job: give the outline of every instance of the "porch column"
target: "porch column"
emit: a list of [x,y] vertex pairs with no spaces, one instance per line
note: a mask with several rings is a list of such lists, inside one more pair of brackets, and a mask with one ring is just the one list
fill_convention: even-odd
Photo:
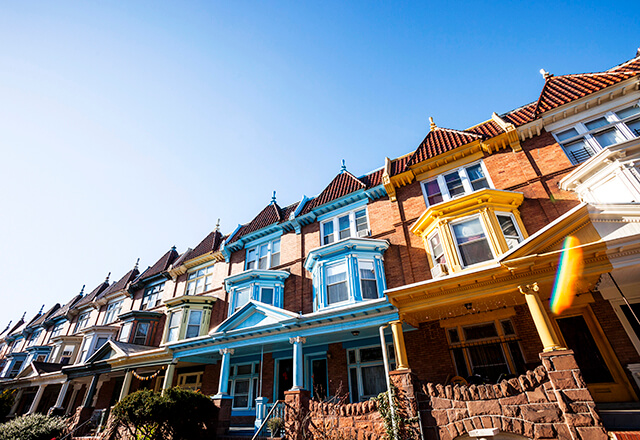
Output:
[[91,407],[91,403],[93,399],[94,395],[96,391],[99,378],[99,374],[97,374],[93,376],[93,377],[89,387],[85,395],[84,402],[83,400],[82,406],[83,408],[87,408]]
[[129,393],[130,387],[132,380],[133,376],[133,372],[132,370],[128,370],[125,374],[124,380],[122,386],[118,401],[120,401],[126,397]]
[[234,353],[234,349],[225,348],[218,351],[222,356],[220,372],[219,386],[217,396],[225,396],[229,395],[228,384],[230,373],[230,356]]
[[165,375],[162,388],[163,388],[163,392],[173,386],[173,379],[175,372],[176,363],[172,362],[168,364]]
[[17,391],[14,402],[11,409],[9,413],[9,415],[14,415],[17,410],[19,404],[24,392],[24,388],[21,388],[17,390]]
[[396,370],[405,370],[409,369],[408,359],[405,346],[402,325],[402,320],[397,320],[389,323],[391,327],[396,357]]
[[71,382],[72,381],[68,380],[63,383],[58,395],[56,402],[54,406],[56,408],[62,408],[64,400]]
[[298,336],[293,338],[289,338],[289,342],[293,345],[293,386],[291,389],[292,391],[305,389],[304,388],[303,361],[303,353],[302,344],[307,342],[305,337]]
[[525,297],[528,307],[543,345],[543,352],[547,352],[557,350],[566,350],[561,344],[557,334],[552,326],[551,321],[538,294],[539,287],[537,283],[530,284],[523,286],[518,286],[518,288]]
[[41,400],[43,394],[46,387],[46,385],[40,385],[38,388],[37,392],[31,405],[31,406],[28,411],[27,414],[34,414]]

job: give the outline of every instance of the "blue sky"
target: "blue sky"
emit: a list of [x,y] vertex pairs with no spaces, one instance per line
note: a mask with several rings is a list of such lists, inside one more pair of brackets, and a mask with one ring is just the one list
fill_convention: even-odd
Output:
[[1,328],[27,311],[28,317],[76,294],[84,284],[91,290],[111,271],[113,280],[122,276],[140,258],[144,269],[175,244],[180,252],[195,245],[214,228],[218,217],[225,234],[252,218],[270,199],[274,189],[282,206],[319,193],[339,170],[342,158],[357,176],[382,166],[385,156],[396,157],[412,151],[427,133],[429,115],[440,126],[463,129],[536,99],[543,84],[540,67],[556,75],[603,70],[633,57],[640,42],[640,13],[635,2],[582,2],[489,2],[467,3],[238,1],[214,2],[0,2],[0,198],[2,205],[0,220]]

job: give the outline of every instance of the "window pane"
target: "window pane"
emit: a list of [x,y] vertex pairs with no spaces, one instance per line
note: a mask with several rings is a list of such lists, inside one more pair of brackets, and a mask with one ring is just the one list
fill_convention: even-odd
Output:
[[515,335],[515,331],[512,322],[509,320],[502,320],[501,323],[504,334],[508,336],[511,335]]
[[438,232],[429,239],[433,259],[435,264],[444,263],[446,262],[446,259],[444,253],[442,244]]
[[444,176],[445,182],[449,191],[450,196],[453,198],[464,194],[465,192],[461,179],[457,171]]
[[586,126],[588,130],[593,130],[597,128],[603,127],[610,124],[605,117],[601,117],[597,119],[586,123],[585,122],[585,126]]
[[329,244],[333,242],[334,241],[333,236],[333,221],[330,221],[323,224],[323,244]]
[[636,137],[640,136],[640,119],[639,119],[632,121],[628,121],[626,124],[628,127]]
[[244,365],[238,365],[237,368],[236,374],[238,375],[242,375],[251,374],[252,372],[252,364],[246,364]]
[[241,289],[236,291],[236,301],[234,311],[242,307],[249,301],[250,297],[250,290],[248,289]]
[[355,350],[349,350],[348,353],[348,362],[351,364],[355,364],[356,362],[356,357]]
[[472,346],[467,348],[472,368],[472,374],[480,376],[489,380],[494,384],[501,375],[510,373],[508,365],[505,358],[504,353],[500,344],[489,344],[487,345]]
[[349,216],[347,215],[342,217],[341,216],[338,220],[339,232],[339,239],[341,239],[350,237],[350,227]]
[[369,261],[358,261],[359,267],[362,295],[363,299],[374,299],[378,298],[378,292],[376,279],[375,274],[374,266],[373,262]]
[[609,130],[595,134],[594,136],[602,148],[617,143],[621,142],[625,140],[621,133],[616,129],[614,128]]
[[578,139],[580,140],[564,145],[564,149],[568,156],[574,164],[580,163],[586,160],[595,154],[593,150],[584,139]]
[[355,214],[356,224],[356,231],[362,231],[368,229],[368,227],[366,215],[366,210],[362,209],[364,210],[357,211]]
[[456,328],[448,329],[449,339],[451,343],[456,343],[460,342],[458,331]]
[[574,128],[570,129],[560,133],[556,134],[557,140],[562,141],[571,138],[578,135],[578,131]]
[[484,233],[479,219],[475,219],[453,225],[454,233],[463,262],[465,266],[485,261],[491,260],[493,257]]
[[261,302],[268,304],[273,304],[273,288],[262,288],[261,293]]
[[511,216],[505,215],[497,215],[498,220],[500,224],[508,246],[510,250],[517,245],[521,240],[521,238],[518,232]]
[[386,390],[386,381],[384,373],[384,368],[381,364],[376,366],[372,366],[362,367],[361,369],[363,392],[364,396],[376,396]]
[[433,180],[425,183],[425,189],[427,193],[428,205],[432,205],[443,201],[443,198],[437,180]]
[[465,327],[463,329],[466,341],[470,341],[491,338],[499,336],[494,323],[488,323],[486,324],[482,324]]
[[190,281],[187,286],[187,290],[186,294],[189,295],[194,293],[195,289],[195,283],[194,281]]
[[360,362],[365,363],[363,362],[379,361],[383,359],[382,351],[381,347],[372,347],[360,349]]
[[469,375],[467,366],[466,362],[462,348],[457,348],[452,350],[456,368],[457,374],[466,379]]
[[631,303],[631,309],[626,305],[621,305],[620,307],[631,326],[636,335],[640,340],[640,322],[637,320],[640,319],[640,303]]
[[490,188],[487,180],[485,177],[484,173],[480,164],[477,164],[470,167],[466,168],[467,173],[471,182],[471,187],[472,185],[473,190],[477,190],[485,188]]
[[623,119],[633,115],[638,114],[640,113],[640,105],[637,104],[633,106],[616,112],[616,115],[621,119]]
[[331,285],[327,287],[328,293],[328,304],[333,304],[339,302],[346,301],[348,298],[348,294],[347,285],[346,281],[340,283]]
[[147,335],[149,331],[150,324],[148,323],[139,323],[136,329],[136,332],[133,343],[136,344],[141,345],[145,345],[146,341]]
[[349,371],[350,377],[350,391],[352,402],[359,402],[360,398],[358,387],[357,369],[352,367]]

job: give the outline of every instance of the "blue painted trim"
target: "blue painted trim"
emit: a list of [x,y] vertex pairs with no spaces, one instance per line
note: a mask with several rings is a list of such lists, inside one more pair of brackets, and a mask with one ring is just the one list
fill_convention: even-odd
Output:
[[274,352],[271,353],[272,357],[273,360],[277,360],[291,358],[293,357],[293,348],[289,349],[291,350],[282,350]]
[[284,230],[280,229],[266,235],[257,237],[251,240],[245,239],[248,235],[242,238],[244,244],[243,248],[248,250],[249,249],[279,238],[284,234]]
[[[351,341],[343,342],[342,345],[343,349],[349,349],[363,347],[365,346],[378,345],[380,344],[380,337],[371,337],[367,338],[359,339]],[[392,335],[388,334],[385,334],[385,341],[388,343],[392,343]]]
[[231,414],[232,417],[237,416],[255,416],[256,414],[256,410],[254,409],[232,409]]
[[[363,190],[363,197],[362,199],[352,203],[335,209],[331,211],[318,216],[317,219],[318,222],[322,222],[329,219],[344,213],[353,211],[366,206],[369,200],[366,196]],[[330,203],[327,207],[331,207]]]
[[231,360],[230,364],[233,365],[248,363],[259,362],[261,357],[259,354],[255,354],[257,355],[235,356],[231,356]]

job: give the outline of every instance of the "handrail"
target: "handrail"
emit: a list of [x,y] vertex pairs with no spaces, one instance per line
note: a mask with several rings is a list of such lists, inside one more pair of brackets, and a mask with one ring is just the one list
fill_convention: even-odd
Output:
[[252,438],[252,440],[257,440],[267,423],[270,419],[272,415],[277,409],[283,405],[284,405],[284,401],[283,400],[279,400],[275,402],[274,403],[269,412],[266,416],[259,428],[256,432]]
[[89,419],[88,419],[76,427],[68,433],[59,439],[60,440],[64,440],[68,438],[74,434],[77,430],[86,425],[92,421],[90,417]]

